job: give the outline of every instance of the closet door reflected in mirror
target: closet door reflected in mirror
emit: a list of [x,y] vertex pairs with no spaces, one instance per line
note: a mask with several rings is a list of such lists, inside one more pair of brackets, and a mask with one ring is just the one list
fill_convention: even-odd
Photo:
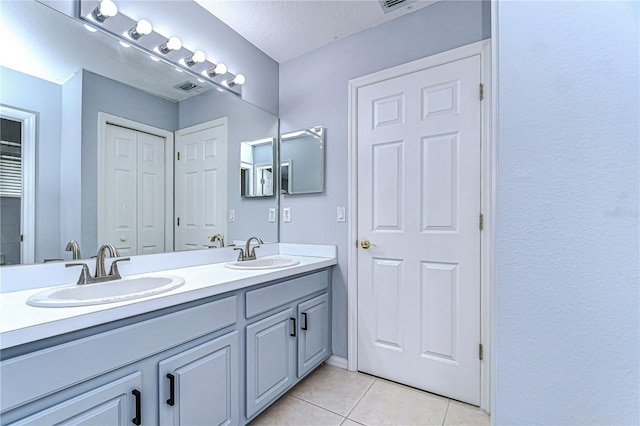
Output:
[[324,148],[325,130],[320,125],[308,129],[282,134],[280,148],[280,183],[281,193],[290,195],[299,194],[318,193],[323,191],[324,175]]

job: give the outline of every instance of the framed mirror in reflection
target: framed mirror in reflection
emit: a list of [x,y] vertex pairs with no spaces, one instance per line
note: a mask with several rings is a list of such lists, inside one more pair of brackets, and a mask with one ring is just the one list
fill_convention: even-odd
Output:
[[[76,240],[85,258],[95,255],[99,246],[106,243],[114,244],[124,256],[211,247],[210,237],[220,233],[228,244],[257,234],[266,242],[276,242],[278,237],[277,221],[271,220],[278,201],[277,197],[269,197],[256,205],[246,205],[238,191],[241,141],[277,138],[279,131],[277,117],[246,102],[235,94],[223,92],[178,72],[167,64],[154,62],[142,52],[121,46],[117,41],[99,32],[91,33],[77,20],[37,2],[4,1],[0,21],[0,38],[8,48],[0,57],[0,103],[5,111],[16,111],[3,118],[20,121],[26,116],[35,118],[33,145],[22,148],[33,151],[34,162],[23,161],[21,195],[0,199],[3,241],[0,251],[5,264],[40,262],[51,260],[71,260],[74,252],[65,250],[69,241]],[[179,160],[184,166],[212,152],[221,153],[214,169],[200,163],[197,174],[175,166]],[[12,233],[30,244],[4,244],[5,234],[11,228]],[[20,197],[34,199],[33,208],[15,210]],[[186,80],[194,83],[195,88],[184,90]],[[27,245],[31,253],[17,253]],[[214,132],[214,145],[206,132]],[[33,223],[31,230],[23,228],[25,223]],[[33,179],[32,188],[23,184]],[[15,213],[4,214],[10,206]],[[209,184],[219,182],[214,190]],[[33,170],[26,178],[24,171]]]
[[322,192],[324,183],[324,152],[325,130],[321,125],[307,129],[282,134],[280,146],[280,189],[282,194],[290,195],[316,193]]
[[258,140],[243,142],[240,145],[241,158],[240,163],[240,180],[241,196],[246,198],[261,197],[269,197],[274,196],[275,192],[274,166],[275,150],[275,138],[266,138]]

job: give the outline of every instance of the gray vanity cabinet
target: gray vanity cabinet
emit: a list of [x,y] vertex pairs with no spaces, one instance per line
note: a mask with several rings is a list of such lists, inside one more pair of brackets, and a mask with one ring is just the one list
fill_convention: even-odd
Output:
[[298,305],[298,320],[299,326],[297,372],[298,377],[302,377],[308,373],[315,367],[330,355],[329,304],[328,294],[326,293]]
[[142,387],[142,375],[139,371],[113,381],[83,392],[77,396],[61,402],[45,410],[36,413],[11,424],[15,426],[64,424],[69,425],[88,425],[121,426],[135,424],[141,424],[140,400],[141,396],[140,391]]
[[330,356],[330,311],[328,290],[330,282],[328,269],[318,272],[246,292],[246,312],[249,323],[246,328],[246,415],[249,420],[283,394],[302,378]]
[[246,391],[247,397],[247,418],[251,417],[276,398],[293,384],[295,377],[295,356],[296,330],[294,312],[293,308],[288,308],[253,324],[247,326],[246,333],[247,387]]
[[238,380],[238,332],[234,331],[211,341],[202,344],[164,360],[159,363],[159,417],[161,425],[230,425],[239,423]]

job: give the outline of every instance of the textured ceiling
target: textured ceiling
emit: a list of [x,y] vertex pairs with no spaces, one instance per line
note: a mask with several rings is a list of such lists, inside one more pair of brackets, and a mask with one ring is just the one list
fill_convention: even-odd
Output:
[[377,0],[246,0],[242,1],[194,0],[272,58],[281,63],[297,57],[337,40],[395,18],[404,14],[412,12],[435,2],[431,0],[419,0],[385,14]]

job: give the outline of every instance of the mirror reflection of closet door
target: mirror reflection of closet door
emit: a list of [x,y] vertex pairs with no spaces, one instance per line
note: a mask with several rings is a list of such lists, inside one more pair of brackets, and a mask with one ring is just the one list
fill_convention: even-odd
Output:
[[108,124],[106,128],[106,143],[105,147],[106,165],[105,181],[101,183],[105,188],[107,212],[104,223],[99,223],[99,227],[103,227],[99,244],[111,243],[117,248],[122,256],[140,254],[160,253],[165,251],[164,242],[165,171],[164,158],[165,138],[130,129]]

